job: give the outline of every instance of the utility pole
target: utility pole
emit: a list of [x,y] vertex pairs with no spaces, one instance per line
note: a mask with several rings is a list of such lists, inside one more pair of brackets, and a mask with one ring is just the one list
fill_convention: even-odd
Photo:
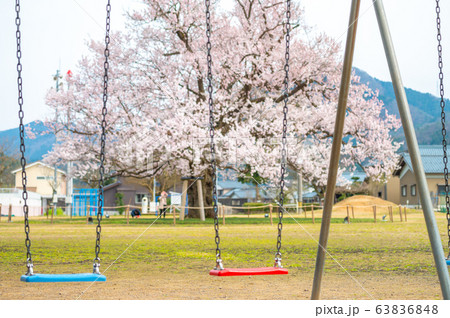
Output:
[[[66,205],[67,209],[66,213],[72,218],[73,213],[72,210],[72,204],[73,184],[73,180],[72,173],[73,163],[74,162],[70,161],[67,164],[67,177],[66,198]],[[69,128],[71,123],[70,109],[68,109],[67,112],[67,124]],[[70,70],[66,73],[69,78],[72,76],[72,72]],[[69,86],[70,80],[67,87],[67,91],[71,88]]]
[[[54,168],[54,178],[53,197],[53,215],[56,214],[57,204],[58,201],[57,196],[58,183],[57,182],[57,167],[55,163]],[[59,85],[60,85],[59,81],[62,77],[60,74],[59,68],[53,78],[56,82],[56,92],[60,91],[59,90]],[[58,113],[56,108],[55,113],[55,127],[58,121]],[[55,129],[55,137],[56,139],[57,131],[57,126]]]
[[156,205],[156,177],[153,177],[153,203],[154,201]]
[[[303,207],[302,205],[303,201],[302,199],[303,195],[303,183],[302,172],[298,172],[297,175],[297,202],[298,200],[297,206],[299,202],[300,204],[300,210],[299,212],[300,214]],[[298,206],[297,209],[298,211]]]

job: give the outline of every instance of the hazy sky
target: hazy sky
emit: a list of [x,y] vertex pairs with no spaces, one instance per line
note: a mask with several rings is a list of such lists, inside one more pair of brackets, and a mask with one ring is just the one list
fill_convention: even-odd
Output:
[[[76,71],[76,65],[81,56],[87,53],[85,41],[91,38],[101,41],[104,37],[105,9],[105,0],[22,0],[22,41],[25,121],[29,122],[38,119],[43,119],[50,114],[44,103],[45,92],[54,85],[53,76],[58,68],[64,73],[68,70]],[[435,1],[425,0],[385,0],[384,3],[405,87],[437,95],[437,65],[435,13]],[[15,40],[15,10],[13,1],[0,0],[0,130],[18,127],[17,98]],[[390,80],[381,40],[371,0],[362,0],[353,65],[366,71],[371,75],[382,80]],[[326,33],[342,42],[343,49],[349,17],[350,0],[301,0],[308,24],[315,26],[317,31]],[[442,32],[444,40],[444,60],[446,79],[447,99],[450,95],[450,1],[442,1]],[[113,31],[123,29],[125,21],[124,12],[129,9],[141,7],[141,2],[136,0],[112,0],[112,15],[111,22]]]

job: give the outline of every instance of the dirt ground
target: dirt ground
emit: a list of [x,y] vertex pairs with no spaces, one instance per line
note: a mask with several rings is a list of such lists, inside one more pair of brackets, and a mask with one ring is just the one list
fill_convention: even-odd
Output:
[[[312,273],[300,273],[296,270],[291,269],[289,275],[271,276],[217,277],[208,275],[209,268],[197,266],[187,269],[182,272],[167,267],[156,271],[141,265],[121,271],[106,272],[107,282],[97,283],[54,283],[28,284],[19,282],[20,272],[2,278],[0,285],[0,299],[117,299],[187,300],[214,299],[247,299],[261,300],[270,299],[274,300],[283,299],[288,300],[309,299],[311,291],[313,277]],[[347,275],[325,274],[322,289],[322,299],[441,299],[437,277],[430,275],[383,275],[375,273],[362,274],[352,274],[358,283]],[[364,286],[363,290],[359,284]]]

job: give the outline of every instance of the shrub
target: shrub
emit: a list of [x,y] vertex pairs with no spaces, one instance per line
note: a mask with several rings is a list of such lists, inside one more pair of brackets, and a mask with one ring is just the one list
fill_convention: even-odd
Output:
[[[62,208],[58,207],[56,210],[56,214],[53,215],[55,216],[63,216],[64,214],[64,212]],[[45,216],[51,216],[52,214],[53,208],[49,208],[45,213]]]
[[121,215],[124,213],[125,209],[123,206],[124,205],[123,200],[123,193],[117,192],[115,195],[115,202],[116,206],[120,206],[121,207],[117,208],[118,213]]
[[[258,209],[254,207],[261,207],[266,206],[270,203],[254,202],[247,202],[242,205],[245,207],[253,207],[253,209],[243,209],[243,212],[246,213],[250,212],[250,214],[253,213],[262,213],[269,212],[270,208],[268,207]],[[275,206],[273,203],[271,204]]]

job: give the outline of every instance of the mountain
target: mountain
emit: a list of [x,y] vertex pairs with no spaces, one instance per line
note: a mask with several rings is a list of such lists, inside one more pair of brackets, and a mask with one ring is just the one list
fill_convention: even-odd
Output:
[[[414,126],[419,144],[424,145],[434,145],[442,143],[441,126],[441,119],[440,98],[428,93],[422,93],[405,87],[405,91],[410,108]],[[392,83],[379,80],[370,76],[365,72],[357,68],[354,68],[356,75],[360,77],[360,82],[368,85],[371,89],[379,91],[379,99],[383,101],[385,107],[390,114],[394,114],[400,118]],[[396,132],[392,132],[395,141],[404,141],[403,149],[405,149],[406,145],[403,129],[400,129]],[[450,100],[446,99],[446,105],[450,105]],[[447,129],[450,129],[450,123],[447,123]]]
[[[25,125],[25,132],[30,130],[33,132],[35,138],[31,138],[25,133],[25,153],[28,164],[29,163],[40,160],[46,153],[52,149],[52,146],[55,142],[55,135],[40,121],[35,121]],[[19,151],[20,141],[19,132],[18,128],[0,131],[0,145],[5,148],[6,154],[17,158],[20,157],[20,149]]]
[[[405,87],[407,97],[411,110],[414,125],[419,144],[424,145],[437,145],[442,143],[440,115],[440,99],[428,93],[422,93]],[[42,159],[43,155],[50,151],[55,141],[55,136],[40,120],[26,124],[36,136],[33,140],[26,136],[26,156],[28,162],[33,162]],[[393,88],[391,82],[382,81],[371,76],[362,70],[354,68],[355,72],[360,78],[360,82],[366,84],[371,88],[379,91],[379,99],[383,101],[385,107],[390,114],[394,114],[399,118],[399,114]],[[6,154],[19,157],[19,132],[17,128],[3,131],[0,131],[0,145],[6,148]],[[406,144],[403,129],[400,129],[396,132],[392,132],[395,141],[400,141],[404,142],[403,146],[401,150],[405,150]],[[446,100],[446,104],[450,106],[450,100]],[[450,132],[450,123],[447,128]]]

